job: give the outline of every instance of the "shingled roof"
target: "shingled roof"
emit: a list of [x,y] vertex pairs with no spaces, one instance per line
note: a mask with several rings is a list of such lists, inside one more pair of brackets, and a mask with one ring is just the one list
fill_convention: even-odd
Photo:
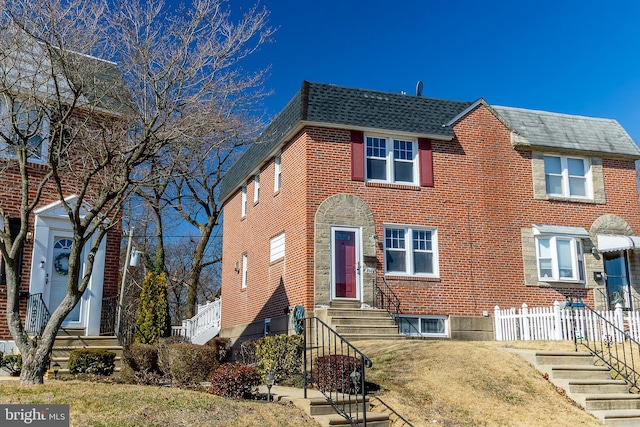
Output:
[[615,120],[563,114],[509,107],[492,106],[495,112],[499,114],[509,127],[521,137],[514,140],[514,146],[522,148],[567,151],[586,152],[596,154],[640,159],[640,150],[636,144],[621,125]]
[[376,129],[412,133],[429,137],[449,140],[455,137],[452,129],[443,125],[470,106],[472,102],[461,102],[338,86],[304,81],[300,90],[258,138],[226,173],[220,185],[220,200],[224,200],[271,154],[287,135],[302,123],[338,125],[347,129]]

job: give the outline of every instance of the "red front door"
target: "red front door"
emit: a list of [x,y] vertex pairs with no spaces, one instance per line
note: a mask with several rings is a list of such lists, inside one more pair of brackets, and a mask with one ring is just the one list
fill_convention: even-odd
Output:
[[334,272],[335,294],[335,298],[357,298],[357,267],[356,244],[356,231],[334,230]]

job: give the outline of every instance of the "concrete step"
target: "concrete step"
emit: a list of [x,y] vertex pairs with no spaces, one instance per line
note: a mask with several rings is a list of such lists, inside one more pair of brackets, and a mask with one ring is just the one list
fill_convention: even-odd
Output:
[[364,318],[360,317],[331,317],[330,321],[332,325],[337,326],[364,325],[391,326],[397,328],[395,321],[391,317],[387,316],[382,317],[368,317]]
[[582,379],[611,379],[611,374],[609,369],[603,366],[572,365],[560,365],[551,367],[550,374],[553,379],[565,380]]
[[536,365],[552,365],[556,366],[561,365],[593,365],[594,361],[593,357],[590,353],[570,352],[562,352],[547,351],[543,352],[536,352]]
[[365,333],[353,334],[347,334],[342,336],[347,340],[352,343],[356,341],[365,340],[403,340],[407,338],[406,336],[397,332],[397,330],[395,334],[381,334],[369,333],[366,331],[362,331]]
[[636,409],[640,410],[640,395],[628,393],[625,394],[619,393],[613,394],[586,395],[583,399],[583,405],[586,410],[591,411],[614,410],[621,410]]
[[598,411],[592,411],[593,414],[605,424],[609,426],[622,427],[636,427],[640,425],[640,410],[629,409],[629,410]]
[[386,335],[399,335],[398,329],[396,325],[386,326],[388,325],[370,325],[364,324],[362,325],[334,325],[333,327],[336,332],[345,337],[349,335],[367,333],[365,334]]
[[349,317],[365,318],[378,317],[385,317],[392,318],[386,310],[372,309],[358,309],[336,308],[326,308],[324,309],[317,309],[316,312],[317,317],[323,317],[318,314],[326,314],[327,318],[342,317],[344,318]]
[[[321,415],[329,415],[336,414],[336,411],[330,402],[323,398],[316,398],[312,399],[307,399],[308,405],[306,409],[306,412],[313,417]],[[346,412],[354,414],[357,413],[361,413],[363,409],[361,398],[357,403],[355,398],[352,399],[347,401],[340,401],[336,403]],[[364,405],[366,411],[369,411],[370,407],[368,400],[368,398]]]
[[[351,426],[351,423],[345,418],[338,414],[334,414],[330,415],[324,415],[313,417],[319,425],[323,427],[338,426],[344,425],[345,426]],[[388,415],[384,414],[368,412],[366,415],[366,423],[367,427],[390,427],[390,421]],[[359,425],[364,425],[364,419],[361,415],[360,417],[355,418]]]
[[623,393],[629,393],[628,385],[623,380],[616,380],[611,379],[607,380],[571,380],[568,384],[567,390],[569,393],[590,394],[600,394]]
[[113,336],[57,336],[53,347],[83,347],[106,346],[119,346],[117,337]]

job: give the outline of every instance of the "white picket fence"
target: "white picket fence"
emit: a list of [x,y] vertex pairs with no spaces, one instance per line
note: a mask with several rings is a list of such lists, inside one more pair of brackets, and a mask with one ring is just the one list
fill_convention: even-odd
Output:
[[[496,305],[494,318],[495,324],[496,341],[521,340],[573,340],[575,331],[576,338],[594,341],[623,342],[625,338],[624,334],[618,331],[624,331],[636,341],[640,341],[640,312],[634,311],[625,312],[619,303],[614,310],[591,312],[587,310],[567,308],[566,304],[556,301],[552,307],[540,307],[530,308],[524,303],[521,308],[501,309]],[[616,325],[614,329],[610,324]]]

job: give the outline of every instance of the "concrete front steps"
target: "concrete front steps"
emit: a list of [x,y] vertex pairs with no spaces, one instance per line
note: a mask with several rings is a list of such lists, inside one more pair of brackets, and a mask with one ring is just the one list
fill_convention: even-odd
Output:
[[594,365],[594,358],[590,353],[574,352],[536,352],[533,361],[535,367],[541,372],[547,374],[550,381],[556,386],[564,389],[568,396],[590,413],[607,425],[616,426],[640,426],[640,395],[630,393],[628,385],[622,380],[613,380],[608,368]]
[[78,336],[63,334],[56,337],[52,351],[51,361],[51,365],[57,362],[61,366],[57,376],[69,376],[68,361],[71,351],[81,348],[87,348],[105,350],[116,353],[115,364],[115,372],[120,372],[122,353],[123,349],[118,343],[117,337],[113,336]]
[[[340,415],[327,399],[324,396],[305,399],[295,399],[294,404],[303,410],[315,420],[321,427],[340,426],[350,426],[351,424],[347,419]],[[356,403],[354,396],[350,399],[346,398],[339,399],[337,403],[348,414],[360,424],[362,425],[364,421],[362,410],[363,406],[361,400]],[[366,420],[368,427],[390,427],[390,420],[388,415],[384,413],[371,412],[368,397],[365,401]]]
[[316,308],[315,315],[347,340],[351,342],[361,340],[383,339],[390,340],[405,339],[406,335],[399,333],[398,328],[392,316],[385,310],[365,308],[360,308],[360,302],[341,302],[333,301],[331,307],[325,308]]

